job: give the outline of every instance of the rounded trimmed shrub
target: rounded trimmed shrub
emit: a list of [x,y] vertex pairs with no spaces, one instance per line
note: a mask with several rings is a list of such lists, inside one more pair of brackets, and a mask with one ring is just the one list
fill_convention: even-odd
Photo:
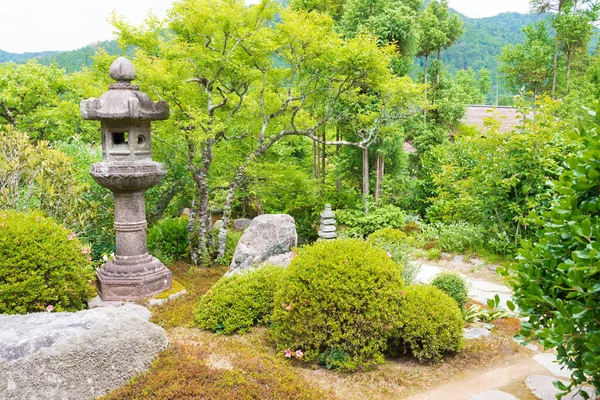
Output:
[[0,211],[0,314],[21,314],[46,310],[63,311],[78,311],[86,308],[90,282],[93,277],[93,270],[90,259],[90,248],[82,245],[73,232],[67,230],[50,219],[37,212],[25,213],[10,211]]
[[407,235],[402,231],[398,229],[387,227],[389,228],[383,228],[376,231],[367,237],[367,242],[372,245],[389,244],[396,244],[401,245],[406,242]]
[[219,333],[228,334],[236,332],[242,333],[251,329],[255,324],[269,322],[273,309],[273,300],[275,291],[281,281],[284,271],[282,267],[267,265],[251,271],[238,273],[221,279],[206,293],[201,298],[196,311],[196,323],[199,328]]
[[317,360],[331,368],[350,370],[373,363],[382,362],[389,335],[393,330],[403,296],[403,283],[398,265],[388,258],[382,250],[372,247],[361,239],[339,239],[331,241],[319,241],[311,246],[302,248],[292,261],[275,296],[272,336],[279,350],[290,356],[299,354],[306,361]]
[[425,360],[439,361],[446,352],[455,352],[461,349],[463,344],[463,330],[464,322],[459,308],[454,300],[437,288],[429,285],[414,285],[407,288],[406,295],[399,314],[397,329],[392,338],[392,343],[400,346],[405,352],[409,352],[419,360]]
[[431,283],[431,285],[438,288],[456,301],[461,310],[464,309],[464,305],[468,299],[468,288],[465,279],[459,274],[451,272],[443,272],[436,275]]

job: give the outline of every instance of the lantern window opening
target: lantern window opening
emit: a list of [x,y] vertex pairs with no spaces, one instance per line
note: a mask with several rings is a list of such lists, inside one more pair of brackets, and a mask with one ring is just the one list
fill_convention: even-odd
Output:
[[115,145],[128,145],[128,132],[114,132],[112,133],[113,143]]

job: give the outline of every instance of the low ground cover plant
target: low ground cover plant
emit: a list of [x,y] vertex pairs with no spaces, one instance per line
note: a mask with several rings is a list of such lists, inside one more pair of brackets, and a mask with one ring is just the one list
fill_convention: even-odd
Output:
[[265,266],[258,269],[240,273],[220,279],[210,290],[201,297],[196,313],[196,323],[199,328],[219,333],[228,334],[236,332],[244,332],[250,330],[255,324],[269,322],[273,309],[273,300],[275,291],[280,284],[283,274],[283,268],[276,266]]
[[166,217],[154,224],[148,231],[148,246],[149,252],[158,258],[164,263],[169,265],[177,261],[188,260],[190,256],[189,252],[188,233],[187,229],[188,217],[182,217],[174,218]]
[[86,309],[90,282],[93,277],[90,247],[82,244],[75,233],[59,225],[51,219],[43,216],[40,212],[22,213],[11,211],[0,211],[0,314],[21,314],[44,311],[74,311]]

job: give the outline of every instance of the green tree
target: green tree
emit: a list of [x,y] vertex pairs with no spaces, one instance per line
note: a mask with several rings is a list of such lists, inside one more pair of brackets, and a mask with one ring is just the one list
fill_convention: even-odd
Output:
[[519,92],[523,90],[533,92],[534,99],[539,94],[545,91],[549,91],[552,86],[552,59],[553,49],[552,42],[547,29],[545,23],[538,23],[523,28],[526,37],[525,42],[514,45],[509,45],[503,48],[500,58],[502,64],[499,69],[504,75],[506,82],[515,92]]
[[[600,186],[600,122],[597,108],[595,124],[590,128],[582,128],[573,136],[583,144],[577,153],[568,160],[568,168],[554,184],[554,192],[557,196],[549,210],[536,213],[531,217],[540,230],[536,237],[524,243],[519,255],[519,261],[512,269],[516,303],[530,319],[522,324],[524,337],[538,340],[546,348],[556,348],[559,362],[571,371],[571,384],[567,387],[559,382],[557,386],[565,392],[589,383],[595,388],[596,396],[600,395],[600,307],[598,294],[600,290],[600,271],[598,267],[600,260],[598,236],[600,231],[600,218],[597,205]],[[585,393],[581,393],[584,399],[590,397]]]

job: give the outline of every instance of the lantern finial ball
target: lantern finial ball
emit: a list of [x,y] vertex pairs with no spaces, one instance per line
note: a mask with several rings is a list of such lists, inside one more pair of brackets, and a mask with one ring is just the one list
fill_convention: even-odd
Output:
[[119,57],[110,65],[109,73],[112,78],[117,81],[126,81],[128,82],[133,80],[136,78],[136,74],[135,69],[132,63],[127,58],[123,57]]

